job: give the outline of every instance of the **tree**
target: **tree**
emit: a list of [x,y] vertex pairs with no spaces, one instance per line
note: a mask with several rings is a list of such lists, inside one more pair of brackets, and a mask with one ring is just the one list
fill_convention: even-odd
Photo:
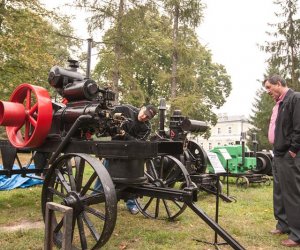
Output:
[[[1,0],[0,5],[0,100],[8,100],[10,95],[18,85],[25,82],[45,87],[52,91],[47,81],[49,69],[55,64],[64,65],[69,57],[71,50],[71,45],[75,45],[78,43],[72,39],[72,31],[68,23],[69,20],[65,17],[60,17],[54,13],[43,8],[37,0]],[[3,136],[4,127],[0,127],[0,133]]]
[[[170,20],[165,17],[161,18],[157,10],[150,2],[144,6],[139,6],[127,12],[123,19],[123,27],[124,31],[122,44],[123,56],[119,61],[120,69],[120,88],[121,92],[120,101],[132,103],[137,106],[147,103],[155,101],[162,95],[167,95],[166,91],[169,89],[164,80],[162,80],[170,67],[170,47],[171,41],[167,35],[171,33],[170,24]],[[113,27],[106,32],[103,39],[106,43],[100,51],[100,59],[95,69],[94,76],[98,81],[107,82],[111,82],[111,74],[114,57],[114,43],[107,42],[118,36],[118,27]]]
[[[281,8],[281,12],[274,14],[279,18],[284,20],[275,24],[270,24],[270,28],[275,28],[275,31],[266,33],[275,40],[266,43],[266,45],[259,47],[270,55],[268,62],[269,66],[266,74],[267,76],[277,74],[281,75],[286,79],[288,86],[296,90],[300,91],[299,80],[299,48],[300,24],[299,19],[296,19],[297,9],[297,0],[278,0],[273,2]],[[252,131],[257,132],[259,144],[262,149],[270,149],[271,147],[268,141],[268,128],[274,102],[267,94],[260,90],[258,93],[253,106],[254,115],[250,117],[250,122],[258,128]]]
[[49,69],[55,64],[64,64],[69,56],[69,46],[76,43],[68,37],[73,34],[68,23],[68,19],[61,20],[53,13],[46,10],[41,7],[38,1],[32,0],[6,0],[2,0],[0,6],[0,86],[2,90],[0,96],[1,99],[8,99],[8,95],[21,83],[26,82],[43,86],[48,88],[47,80]]
[[179,56],[178,51],[178,40],[180,23],[186,27],[195,27],[200,24],[203,16],[202,15],[203,6],[199,0],[186,0],[182,1],[178,0],[163,0],[166,9],[169,14],[170,12],[170,18],[173,19],[173,32],[172,38],[173,42],[172,61],[171,89],[171,98],[175,98],[177,94],[177,78],[178,56]]
[[274,40],[270,42],[266,42],[266,45],[262,46],[261,45],[261,49],[270,54],[270,58],[268,60],[269,65],[276,65],[277,73],[283,76],[286,80],[289,86],[296,90],[300,90],[299,80],[300,72],[299,68],[300,66],[299,58],[300,48],[300,20],[296,17],[298,8],[297,7],[297,0],[277,0],[273,3],[278,5],[281,11],[274,14],[279,18],[283,20],[275,24],[270,24],[270,27],[275,28],[275,32],[267,32]]
[[[147,102],[157,102],[160,96],[166,98],[170,102],[170,79],[172,64],[172,21],[167,16],[161,15],[154,5],[149,4],[130,10],[123,18],[123,26],[124,30],[123,43],[123,58],[120,62],[121,76],[122,101],[132,103],[137,106]],[[180,56],[178,61],[177,88],[178,94],[176,98],[172,99],[172,106],[182,108],[184,114],[197,119],[208,121],[215,125],[217,120],[216,116],[212,111],[213,107],[219,108],[225,103],[225,99],[229,94],[231,90],[231,83],[224,66],[212,62],[211,53],[204,47],[199,42],[194,31],[183,25],[179,30],[178,45],[178,52]],[[109,82],[109,72],[111,72],[113,57],[113,44],[107,43],[101,51],[100,60],[96,67],[94,76],[100,81]],[[104,37],[104,41],[109,41],[116,35],[117,29],[116,27],[107,31]]]
[[114,57],[112,61],[114,67],[112,68],[110,73],[112,78],[112,88],[116,93],[116,101],[119,102],[119,88],[121,75],[120,70],[120,63],[122,59],[123,55],[123,45],[124,37],[123,20],[124,16],[129,9],[134,6],[139,4],[139,0],[134,0],[128,1],[124,0],[114,1],[115,0],[103,1],[98,0],[93,1],[85,0],[76,0],[75,2],[77,7],[82,8],[91,13],[91,17],[89,19],[88,17],[89,29],[90,32],[101,30],[106,26],[111,27],[112,25],[116,28],[116,32],[114,37],[111,36],[109,41],[105,41],[113,45]]
[[261,89],[257,91],[256,95],[255,102],[253,105],[254,116],[250,116],[250,124],[254,125],[254,128],[249,130],[249,134],[256,133],[257,135],[257,139],[260,150],[261,149],[271,150],[271,146],[268,140],[268,133],[270,117],[270,111],[274,105],[274,102],[270,96],[261,88]]

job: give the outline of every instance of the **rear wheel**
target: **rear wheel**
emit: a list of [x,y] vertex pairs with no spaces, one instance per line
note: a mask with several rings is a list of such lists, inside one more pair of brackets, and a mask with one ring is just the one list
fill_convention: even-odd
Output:
[[[148,182],[155,186],[160,187],[167,188],[171,188],[180,190],[184,187],[191,186],[192,184],[187,171],[183,164],[176,158],[172,156],[168,155],[166,156],[162,156],[146,161],[146,167],[145,174],[148,178]],[[186,208],[188,206],[183,202],[179,202],[181,201],[167,199],[157,198],[146,196],[144,196],[135,200],[138,207],[140,211],[144,216],[155,219],[167,219],[172,220],[179,216]]]

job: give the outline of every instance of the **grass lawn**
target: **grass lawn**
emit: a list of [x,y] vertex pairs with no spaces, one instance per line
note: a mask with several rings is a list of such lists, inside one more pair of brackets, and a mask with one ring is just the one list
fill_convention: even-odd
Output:
[[[189,208],[173,222],[162,220],[153,220],[145,218],[141,214],[135,215],[131,215],[126,209],[123,201],[118,202],[118,217],[116,226],[112,236],[108,242],[102,249],[110,250],[113,249],[157,250],[170,249],[178,250],[185,249],[191,250],[196,249],[215,249],[214,246],[196,241],[201,240],[210,242],[214,242],[214,232]],[[280,246],[280,240],[284,239],[288,236],[273,236],[268,233],[275,225],[275,221],[273,217],[272,202],[272,186],[258,185],[252,185],[247,189],[237,188],[232,181],[230,185],[230,195],[235,196],[238,202],[226,203],[220,199],[219,224],[224,229],[235,239],[247,249],[289,249]],[[18,189],[10,191],[1,191],[0,196],[0,243],[1,249],[10,250],[43,249],[44,239],[44,227],[34,228],[29,229],[25,227],[21,229],[10,231],[8,226],[22,225],[26,222],[38,222],[42,221],[41,207],[41,186],[24,189]],[[215,196],[200,192],[197,206],[204,210],[211,218],[214,218],[215,210]],[[232,249],[227,245],[219,247],[221,249]],[[223,242],[222,238],[218,237],[218,242]]]

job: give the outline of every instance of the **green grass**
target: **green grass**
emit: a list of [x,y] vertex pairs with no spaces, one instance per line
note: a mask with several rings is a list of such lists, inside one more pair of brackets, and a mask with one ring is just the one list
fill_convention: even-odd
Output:
[[[172,222],[164,220],[154,220],[148,219],[139,214],[135,216],[128,213],[122,200],[118,204],[118,217],[115,229],[110,239],[103,249],[107,250],[116,249],[154,250],[175,249],[186,249],[190,250],[197,249],[215,249],[211,245],[198,242],[197,239],[212,242],[214,241],[214,232],[198,217],[188,207],[184,212],[176,221]],[[273,217],[272,202],[272,186],[256,185],[252,185],[247,189],[236,188],[234,183],[230,183],[230,195],[235,196],[238,202],[228,203],[220,200],[219,223],[222,228],[247,249],[251,249],[255,250],[262,249],[286,249],[280,246],[280,240],[285,239],[287,236],[273,236],[268,233],[275,225],[275,221]],[[42,220],[40,200],[41,198],[41,186],[32,188],[0,192],[0,229],[1,233],[0,242],[1,249],[21,250],[28,249],[43,249],[44,232],[44,228],[27,230],[25,229],[11,232],[2,230],[3,226],[16,225],[26,221],[34,222]],[[204,210],[211,218],[214,218],[215,212],[215,196],[200,192],[197,206]],[[219,247],[222,249],[232,249],[228,245]],[[223,190],[226,194],[226,185],[223,185]],[[222,238],[218,237],[218,242],[223,242]]]

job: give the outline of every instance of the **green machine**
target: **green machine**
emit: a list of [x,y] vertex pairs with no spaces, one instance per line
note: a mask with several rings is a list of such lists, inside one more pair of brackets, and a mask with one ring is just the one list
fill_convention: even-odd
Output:
[[[227,171],[227,166],[228,168],[229,173],[235,174],[244,173],[248,173],[256,169],[256,158],[253,153],[249,151],[248,147],[241,145],[230,145],[226,146],[218,146],[209,151],[216,154],[225,170]],[[230,155],[231,159],[226,160],[223,155],[224,155],[224,151],[229,153],[228,154]],[[209,163],[208,169],[210,173],[214,172],[211,165]],[[227,164],[227,160],[228,162],[228,167]],[[244,156],[247,155],[247,157]]]
[[[215,153],[223,167],[227,173],[226,175],[232,177],[237,177],[236,182],[237,186],[248,187],[250,183],[265,183],[270,184],[271,182],[270,176],[272,175],[272,156],[270,152],[263,151],[257,152],[257,147],[256,134],[253,138],[254,151],[250,151],[248,147],[245,144],[245,140],[246,136],[245,133],[242,133],[241,139],[241,144],[234,145],[218,146],[213,148],[210,152]],[[212,166],[209,161],[207,168],[209,173],[214,173],[214,170]]]

